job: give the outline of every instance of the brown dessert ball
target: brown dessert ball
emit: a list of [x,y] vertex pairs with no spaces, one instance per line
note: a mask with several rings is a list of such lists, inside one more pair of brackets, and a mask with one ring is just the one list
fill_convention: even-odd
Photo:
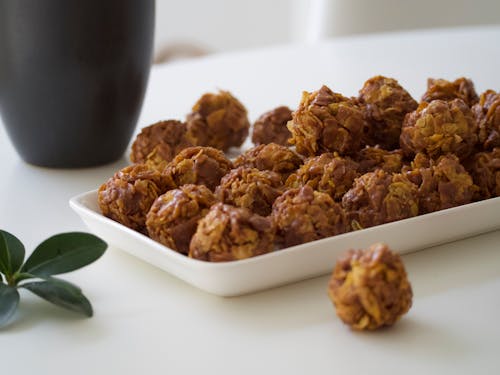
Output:
[[332,153],[325,153],[319,156],[310,158],[294,173],[289,176],[286,182],[286,186],[290,188],[296,188],[308,185],[317,191],[329,194],[335,201],[341,201],[342,197],[352,186],[355,178],[359,177],[358,168],[358,164],[348,157],[344,158]]
[[478,102],[478,96],[475,90],[473,82],[469,79],[462,77],[452,82],[442,79],[435,79],[429,78],[427,82],[427,90],[422,97],[420,101],[430,102],[437,99],[446,101],[450,101],[454,99],[461,99],[470,107]]
[[402,260],[398,254],[393,254],[386,244],[374,244],[367,250],[350,250],[338,260],[334,268],[328,287],[329,297],[335,307],[337,316],[346,324],[356,330],[374,330],[386,326],[391,326],[403,315],[408,312],[412,305],[412,289]]
[[163,191],[163,179],[161,175],[158,171],[150,169],[145,164],[135,164],[124,168],[118,172],[98,189],[98,201],[102,214],[130,228],[146,234],[145,222],[147,213],[155,200]]
[[491,150],[496,147],[500,147],[500,94],[492,90],[488,90],[482,94],[479,101],[472,109],[479,128],[479,132],[478,136],[479,140],[479,146],[484,150]]
[[219,201],[239,207],[244,207],[249,209],[253,212],[262,216],[266,216],[270,214],[272,205],[277,197],[282,194],[283,186],[280,174],[266,170],[261,171],[254,168],[240,167],[231,171],[221,179],[220,185],[216,189],[215,193]]
[[288,140],[291,136],[291,134],[286,125],[292,118],[292,110],[286,106],[280,106],[261,115],[256,121],[253,126],[252,137],[252,142],[256,145],[274,143],[286,146],[289,145]]
[[500,196],[500,148],[494,148],[493,151],[487,152],[481,152],[477,153],[466,162],[466,167],[472,177],[474,184],[478,186],[478,189],[475,194],[474,199],[477,200],[487,199]]
[[159,170],[168,162],[172,160],[177,154],[181,150],[192,145],[185,137],[187,129],[186,124],[175,120],[167,120],[158,122],[142,129],[133,143],[130,158],[133,163],[143,163],[147,162],[153,167],[157,166]]
[[213,205],[207,215],[199,221],[197,229],[191,241],[190,245],[189,256],[196,259],[214,262],[230,261],[244,259],[263,254],[273,251],[274,233],[274,228],[270,219],[258,215],[245,208],[240,208],[220,203]]
[[174,182],[177,187],[187,184],[204,185],[213,191],[219,185],[221,178],[233,168],[232,162],[226,157],[222,151],[211,147],[204,147],[198,146],[187,148],[181,151],[164,170],[163,174]]
[[320,90],[310,93],[304,91],[299,107],[293,114],[293,118],[287,126],[292,134],[291,143],[295,145],[298,153],[307,156],[314,156],[326,152],[337,152],[342,156],[355,154],[361,148],[361,139],[365,125],[362,111],[352,100],[332,91],[326,86],[322,86]]
[[417,186],[408,180],[407,176],[400,174],[391,174],[379,169],[373,172],[369,172],[356,179],[353,186],[344,196],[342,200],[342,204],[346,212],[350,225],[353,230],[366,228],[403,219],[418,215],[418,203]]
[[404,118],[406,114],[415,110],[419,105],[404,88],[400,86],[397,80],[381,76],[377,76],[366,81],[363,87],[359,92],[359,102],[364,113],[367,124],[363,139],[365,144],[373,146],[378,145],[388,150],[392,150],[399,147],[399,139]]
[[188,184],[176,189],[171,190],[159,196],[154,202],[147,215],[146,221],[146,225],[149,236],[153,239],[172,249],[184,254],[188,254],[190,241],[196,230],[198,221],[207,214],[211,206],[216,203],[216,199],[213,193],[204,185],[196,185]]
[[407,177],[418,186],[418,191],[419,213],[423,214],[470,203],[477,189],[473,182],[472,178],[455,155],[451,154],[446,155],[434,161],[419,153],[412,164],[413,170],[406,172]]
[[226,91],[220,91],[217,93],[208,93],[203,95],[192,108],[192,112],[187,117],[187,137],[194,145],[203,146],[210,146],[221,150],[226,151],[231,147],[240,147],[248,135],[250,124],[247,115],[247,110],[239,100]]
[[276,199],[274,203],[271,216],[276,227],[277,231],[277,242],[283,247],[288,247],[332,236],[346,232],[346,221],[344,211],[340,204],[336,203],[328,194],[315,191],[307,185],[300,188],[290,189]]
[[241,166],[259,169],[260,170],[269,170],[281,174],[284,180],[293,172],[294,172],[302,165],[303,161],[301,157],[294,151],[287,147],[273,143],[264,144],[251,148],[236,158],[234,162],[235,167],[239,167]]
[[377,169],[382,169],[387,172],[392,173],[396,173],[400,172],[403,166],[403,153],[400,149],[388,151],[377,146],[366,146],[356,155],[355,159],[359,166],[359,172],[362,174],[375,171]]
[[400,139],[401,147],[406,156],[413,157],[417,152],[422,152],[434,159],[436,159],[448,153],[455,153],[462,161],[473,152],[477,139],[477,129],[476,122],[469,107],[460,99],[455,99],[451,101],[435,100],[429,103],[422,101],[417,110],[407,115],[404,122]]

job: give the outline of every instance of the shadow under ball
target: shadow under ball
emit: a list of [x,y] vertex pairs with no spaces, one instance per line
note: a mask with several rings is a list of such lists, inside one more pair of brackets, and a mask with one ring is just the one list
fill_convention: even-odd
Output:
[[123,155],[135,128],[144,97],[152,59],[155,4],[154,0],[0,0],[0,113],[7,132],[20,156],[28,163],[41,166],[66,168],[96,166],[117,160]]

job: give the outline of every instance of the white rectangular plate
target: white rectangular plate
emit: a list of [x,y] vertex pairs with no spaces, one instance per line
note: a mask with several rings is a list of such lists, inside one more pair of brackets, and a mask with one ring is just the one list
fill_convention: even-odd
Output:
[[349,248],[365,248],[376,242],[385,242],[396,252],[403,254],[439,244],[457,240],[500,228],[500,197],[495,198],[361,230],[300,245],[244,260],[220,263],[213,263],[191,259],[172,250],[155,241],[104,216],[100,212],[97,201],[97,191],[93,190],[70,199],[70,205],[80,216],[90,230],[112,245],[166,271],[192,285],[210,293],[222,296],[236,296],[286,284],[325,274],[331,272],[338,256]]

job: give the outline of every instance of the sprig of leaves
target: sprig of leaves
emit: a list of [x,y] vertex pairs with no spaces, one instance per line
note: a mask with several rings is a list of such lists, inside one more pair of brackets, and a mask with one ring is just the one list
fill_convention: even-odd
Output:
[[6,324],[14,314],[19,304],[20,297],[18,289],[23,288],[56,305],[91,317],[93,313],[92,306],[79,287],[73,284],[53,276],[81,268],[93,262],[102,256],[107,248],[107,244],[99,238],[91,234],[79,232],[62,233],[51,237],[39,244],[24,264],[25,248],[21,241],[9,232],[0,230],[0,327]]

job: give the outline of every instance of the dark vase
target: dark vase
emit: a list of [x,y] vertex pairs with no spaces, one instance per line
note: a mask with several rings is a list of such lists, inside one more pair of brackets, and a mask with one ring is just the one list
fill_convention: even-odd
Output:
[[122,156],[133,134],[141,108],[151,65],[154,32],[155,0],[0,0],[0,113],[8,134],[14,146],[22,158],[28,163],[41,166],[69,168],[95,166],[111,162]]

